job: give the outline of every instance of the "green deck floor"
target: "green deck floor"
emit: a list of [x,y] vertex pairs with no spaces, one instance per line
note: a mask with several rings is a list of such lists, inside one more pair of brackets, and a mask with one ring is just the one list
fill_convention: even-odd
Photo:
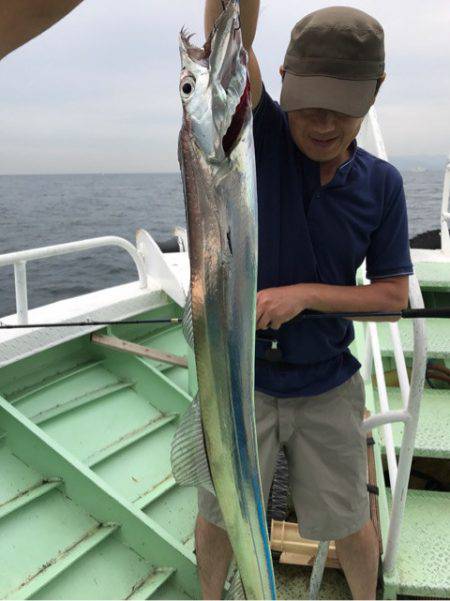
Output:
[[[1,372],[0,393],[16,411],[39,428],[68,457],[81,462],[125,503],[130,503],[160,529],[166,538],[182,549],[195,574],[195,557],[193,553],[193,532],[196,513],[196,495],[194,489],[178,488],[171,475],[169,449],[180,413],[188,406],[190,399],[185,392],[188,381],[186,369],[161,364],[154,369],[155,362],[97,347],[86,336],[84,352],[70,353],[70,345],[62,347],[58,362],[50,351],[48,362],[35,367],[32,360],[26,360],[20,379],[8,376],[8,369]],[[6,569],[10,579],[0,577],[0,595],[19,586],[18,598],[29,589],[34,598],[63,599],[99,599],[152,598],[187,598],[181,587],[173,585],[173,566],[153,565],[117,540],[118,525],[99,529],[99,523],[52,484],[46,484],[39,495],[33,490],[20,497],[20,491],[34,486],[24,464],[8,453],[8,437],[4,435],[0,439],[4,455],[0,458],[4,483],[0,490],[0,557],[8,556],[8,562],[0,566],[0,575]],[[173,327],[164,334],[149,334],[141,342],[155,347],[168,345],[170,351],[181,354],[186,347],[180,327]],[[29,540],[40,540],[39,555],[28,558]],[[29,468],[35,480],[43,480]],[[55,572],[54,563],[65,568]]]
[[[421,404],[418,429],[415,444],[415,451],[414,455],[418,457],[450,458],[450,390],[435,390],[427,388],[424,392]],[[403,405],[399,388],[387,388],[390,409],[395,410],[401,410]],[[399,450],[401,442],[403,430],[403,424],[396,423],[392,425],[396,449]]]
[[114,599],[159,597],[160,586],[169,579],[173,572],[171,568],[164,569],[156,568],[117,538],[118,526],[113,524],[101,524],[80,506],[67,497],[59,483],[44,484],[42,475],[24,463],[12,452],[4,441],[0,450],[0,543],[0,598],[5,599]]
[[[450,320],[432,318],[426,320],[427,329],[428,351],[428,356],[437,359],[450,359]],[[399,322],[400,334],[405,357],[412,357],[413,351],[413,325],[412,320],[406,319]],[[383,356],[392,356],[392,344],[388,324],[379,322],[378,327],[381,351]]]
[[449,598],[450,586],[450,494],[431,491],[409,490],[406,505],[405,517],[402,528],[399,554],[396,569],[396,576],[386,582],[388,587],[392,586],[397,589],[397,593],[401,595],[418,597]]

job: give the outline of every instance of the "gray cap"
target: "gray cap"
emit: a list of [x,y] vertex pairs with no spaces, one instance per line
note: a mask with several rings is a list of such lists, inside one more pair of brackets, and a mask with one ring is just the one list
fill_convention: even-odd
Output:
[[365,12],[349,7],[328,7],[311,13],[298,22],[292,31],[290,43],[285,56],[284,65],[286,72],[283,82],[280,103],[282,109],[286,111],[308,108],[322,108],[332,110],[356,117],[363,117],[374,102],[378,79],[384,74],[384,32],[379,22]]

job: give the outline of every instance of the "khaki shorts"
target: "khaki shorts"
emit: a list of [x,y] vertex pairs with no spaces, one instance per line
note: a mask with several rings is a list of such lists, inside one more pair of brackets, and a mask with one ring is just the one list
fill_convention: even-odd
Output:
[[[311,540],[337,540],[358,531],[370,518],[369,500],[367,488],[367,453],[366,436],[362,428],[365,403],[365,394],[363,381],[359,371],[341,385],[325,393],[315,396],[288,398],[276,398],[255,390],[255,411],[260,467],[264,499],[266,508],[280,446],[284,446],[288,467],[291,493],[299,524],[300,535]],[[224,528],[221,512],[216,497],[200,486],[198,492],[199,514],[208,521]]]

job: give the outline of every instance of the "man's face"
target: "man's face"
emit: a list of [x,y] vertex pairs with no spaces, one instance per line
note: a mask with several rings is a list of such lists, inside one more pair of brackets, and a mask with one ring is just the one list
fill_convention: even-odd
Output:
[[291,134],[296,144],[302,152],[312,160],[320,162],[327,162],[344,156],[348,147],[359,131],[364,117],[353,117],[325,109],[300,109],[288,112],[288,119]]

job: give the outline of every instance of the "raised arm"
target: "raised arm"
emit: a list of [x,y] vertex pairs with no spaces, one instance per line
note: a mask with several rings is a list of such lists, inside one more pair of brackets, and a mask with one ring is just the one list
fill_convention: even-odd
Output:
[[0,60],[14,50],[40,34],[62,18],[78,5],[83,0],[0,0]]
[[[242,32],[244,45],[249,55],[249,71],[253,108],[257,105],[261,97],[262,89],[262,81],[259,66],[255,55],[253,51],[252,46],[255,37],[259,12],[260,0],[240,0],[240,11]],[[205,11],[205,34],[209,35],[215,21],[223,9],[221,0],[206,0]]]

